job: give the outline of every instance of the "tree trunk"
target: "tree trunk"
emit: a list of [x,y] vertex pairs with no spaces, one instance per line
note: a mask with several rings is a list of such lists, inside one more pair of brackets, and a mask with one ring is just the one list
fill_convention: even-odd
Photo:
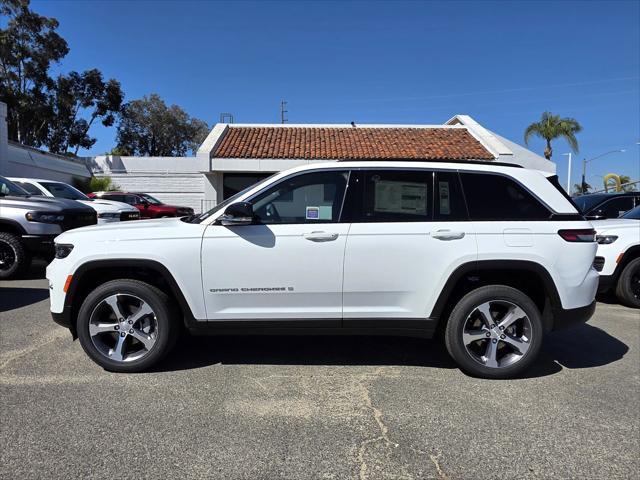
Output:
[[553,150],[552,149],[551,143],[549,139],[547,139],[546,142],[546,147],[544,153],[545,158],[550,161],[552,157]]

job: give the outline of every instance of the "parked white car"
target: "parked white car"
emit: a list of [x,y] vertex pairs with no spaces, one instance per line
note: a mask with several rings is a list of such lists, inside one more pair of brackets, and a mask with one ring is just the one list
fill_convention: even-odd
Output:
[[612,289],[622,304],[635,308],[640,308],[640,205],[616,219],[591,221],[597,232],[598,251],[593,265],[600,274],[600,284],[599,289],[602,293]]
[[97,213],[98,221],[98,225],[107,223],[141,219],[140,214],[138,209],[125,203],[115,201],[90,198],[74,187],[63,182],[40,179],[9,177],[9,179],[21,187],[32,195],[49,197],[64,198],[78,201],[94,209]]
[[495,162],[458,162],[346,161],[310,165],[282,172],[242,191],[201,216],[147,220],[119,226],[87,227],[66,232],[56,238],[56,258],[47,268],[53,319],[76,335],[88,356],[106,369],[123,372],[143,371],[158,362],[172,348],[181,327],[200,334],[368,334],[430,337],[442,330],[449,353],[463,370],[487,378],[506,378],[520,373],[536,360],[546,332],[589,320],[594,311],[598,274],[592,267],[597,247],[593,226],[579,214],[554,177],[545,177],[542,173]]

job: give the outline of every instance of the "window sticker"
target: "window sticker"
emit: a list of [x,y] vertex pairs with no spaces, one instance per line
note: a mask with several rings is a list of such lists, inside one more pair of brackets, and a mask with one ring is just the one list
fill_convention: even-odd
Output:
[[403,213],[419,215],[426,215],[427,184],[423,183],[395,181],[378,180],[375,184],[375,199],[374,210],[379,212],[398,213]]
[[319,207],[307,206],[306,209],[306,219],[311,220],[316,220],[320,219],[320,209]]
[[439,192],[439,206],[440,214],[448,215],[451,213],[450,208],[450,193],[449,182],[445,181],[441,181],[438,186]]
[[328,206],[320,206],[319,209],[319,219],[322,220],[332,220],[333,207],[330,205]]

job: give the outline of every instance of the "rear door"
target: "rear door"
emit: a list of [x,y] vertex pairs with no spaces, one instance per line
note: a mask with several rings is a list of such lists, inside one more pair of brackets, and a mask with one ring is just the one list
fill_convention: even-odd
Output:
[[439,172],[422,169],[363,169],[358,176],[353,222],[346,242],[343,303],[344,326],[372,325],[406,327],[421,327],[429,315],[440,291],[452,271],[459,265],[477,259],[477,248],[473,225],[469,222],[457,172]]

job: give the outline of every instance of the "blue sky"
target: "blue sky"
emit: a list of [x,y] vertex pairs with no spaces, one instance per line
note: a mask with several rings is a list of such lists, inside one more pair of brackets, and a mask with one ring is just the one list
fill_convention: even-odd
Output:
[[[524,128],[546,110],[578,119],[585,129],[579,136],[580,153],[574,157],[573,181],[579,181],[580,160],[621,148],[627,152],[604,157],[589,164],[588,181],[601,186],[600,176],[612,172],[640,178],[640,49],[640,1],[617,2],[319,2],[35,1],[31,8],[44,15],[56,17],[72,51],[57,68],[62,71],[98,68],[121,82],[128,100],[153,92],[213,125],[221,112],[232,112],[237,122],[278,122],[280,99],[286,99],[291,123],[441,123],[457,113],[469,114],[486,127],[521,144]],[[90,153],[103,153],[114,146],[115,129],[96,128],[91,132],[99,139]],[[566,180],[566,145],[561,139],[555,143],[555,156],[563,185]],[[542,154],[543,142],[535,140],[529,147]]]

